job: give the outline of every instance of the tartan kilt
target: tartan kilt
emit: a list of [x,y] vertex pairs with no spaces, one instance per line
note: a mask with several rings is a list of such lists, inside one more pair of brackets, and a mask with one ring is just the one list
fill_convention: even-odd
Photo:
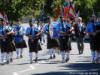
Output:
[[47,40],[47,49],[52,49],[50,48],[58,47],[58,43],[57,40],[53,39],[51,39],[48,35]]
[[28,41],[29,48],[29,52],[37,52],[42,50],[42,49],[38,41],[39,40],[34,39],[36,40],[30,39]]
[[97,32],[94,40],[94,49],[98,51],[100,51],[100,31],[98,34]]
[[60,38],[59,36],[59,45],[60,51],[70,51],[71,50],[71,46],[69,40],[69,38],[65,36],[61,36]]
[[26,48],[27,46],[25,40],[21,41],[23,42],[15,42],[15,47],[18,48]]
[[7,40],[5,41],[1,41],[1,52],[11,52],[15,50],[15,48],[12,42],[12,41]]
[[93,51],[95,51],[95,44],[94,41],[95,43],[95,38],[90,36],[90,49]]

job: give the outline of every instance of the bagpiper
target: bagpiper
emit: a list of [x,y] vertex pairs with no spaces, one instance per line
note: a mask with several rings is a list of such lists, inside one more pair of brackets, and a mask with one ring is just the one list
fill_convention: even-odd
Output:
[[57,26],[57,30],[59,39],[59,46],[62,58],[62,63],[67,62],[69,59],[69,53],[71,49],[69,48],[68,41],[69,37],[67,31],[67,26],[64,22],[64,18],[62,17],[60,17],[60,22]]
[[[57,43],[58,35],[56,29],[58,23],[54,20],[54,21],[50,18],[48,18],[48,24],[46,24],[43,28],[43,32],[47,34],[47,49],[49,49],[50,56],[49,59],[53,59],[57,56],[55,56],[55,52],[58,48],[58,41]],[[51,22],[51,20],[52,20],[52,21]]]
[[96,21],[94,17],[92,17],[94,16],[90,17],[90,23],[89,21],[86,27],[85,32],[88,36],[89,35],[90,39],[89,43],[90,41],[90,46],[92,58],[92,63],[95,63],[95,47],[94,49],[95,45],[94,46],[95,38],[94,39],[95,32],[95,27]]
[[22,26],[20,21],[17,21],[17,23],[15,27],[14,28],[15,36],[14,40],[15,44],[17,57],[15,58],[19,59],[17,58],[22,58],[23,57],[22,52],[23,54],[23,48],[26,48],[27,47],[26,43],[24,39],[25,30],[23,26]]
[[15,50],[15,46],[13,40],[14,42],[14,35],[15,35],[12,27],[11,27],[9,22],[7,21],[6,20],[6,24],[4,30],[5,32],[6,30],[7,36],[7,40],[9,40],[8,44],[9,42],[11,46],[11,49],[8,50],[10,51],[6,53],[6,58],[8,61],[7,60],[8,63],[13,61],[13,53]]
[[2,19],[0,19],[0,31],[1,29],[0,34],[0,38],[1,50],[1,54],[2,64],[5,64],[4,59],[5,57],[6,59],[6,63],[9,64],[10,58],[9,58],[11,50],[12,52],[14,48],[13,46],[12,43],[10,36],[11,35],[15,33],[10,31],[10,32],[7,31],[5,26],[4,25],[4,20]]
[[26,30],[26,35],[28,38],[29,52],[30,62],[32,65],[33,61],[33,52],[34,52],[36,57],[35,58],[35,62],[39,61],[38,60],[38,53],[41,49],[42,51],[42,49],[39,43],[39,36],[36,35],[40,32],[39,31],[38,27],[34,25],[34,21],[32,20],[30,20],[29,23],[30,28],[29,26]]
[[50,55],[49,59],[53,59],[57,56],[55,56],[55,52],[58,48],[58,41],[57,43],[58,35],[56,29],[58,23],[54,20],[55,21],[51,21],[51,18],[48,18],[47,20],[48,24],[47,24],[43,27],[41,31],[38,35],[42,35],[40,34],[45,33],[47,34],[47,49],[49,49],[49,53]]

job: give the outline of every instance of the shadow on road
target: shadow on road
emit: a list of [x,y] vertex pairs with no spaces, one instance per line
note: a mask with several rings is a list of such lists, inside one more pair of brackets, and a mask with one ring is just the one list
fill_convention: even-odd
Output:
[[[100,64],[96,64],[86,63],[71,63],[63,66],[59,66],[59,67],[63,67],[65,69],[60,69],[60,71],[54,72],[50,72],[39,74],[31,74],[34,75],[99,75],[100,73]],[[54,69],[54,71],[55,71],[55,70]]]
[[90,71],[95,72],[99,72],[100,70],[100,64],[87,63],[72,63],[74,64],[63,65],[65,66],[61,66],[59,67],[63,67],[65,68],[61,70],[72,70],[83,71],[92,72]]
[[81,75],[77,72],[72,72],[74,71],[70,72],[51,72],[39,74],[31,74],[34,75]]

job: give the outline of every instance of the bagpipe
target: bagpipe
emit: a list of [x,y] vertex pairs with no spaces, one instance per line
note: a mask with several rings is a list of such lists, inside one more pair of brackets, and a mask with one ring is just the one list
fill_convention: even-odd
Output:
[[18,34],[14,36],[17,37],[22,37],[23,39],[23,35],[20,35],[20,31],[21,27],[19,26],[18,26],[14,29],[16,29]]
[[[8,37],[6,39],[10,41],[12,41],[14,39],[15,35],[12,28],[8,27],[9,28],[5,28],[4,31],[6,32],[6,37]],[[9,33],[11,34],[7,34],[8,33]],[[11,33],[9,32],[13,32]]]

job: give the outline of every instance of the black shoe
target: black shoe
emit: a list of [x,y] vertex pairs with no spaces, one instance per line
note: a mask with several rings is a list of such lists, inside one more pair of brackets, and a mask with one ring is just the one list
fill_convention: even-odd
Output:
[[7,60],[6,64],[9,64],[9,60]]
[[53,59],[52,55],[51,57],[50,55],[49,59]]
[[20,54],[20,58],[23,58],[22,54],[21,56]]
[[38,58],[35,58],[35,62],[37,62]]
[[53,59],[57,58],[55,57],[57,56],[53,55]]
[[69,58],[68,58],[64,61],[68,62],[69,60]]

